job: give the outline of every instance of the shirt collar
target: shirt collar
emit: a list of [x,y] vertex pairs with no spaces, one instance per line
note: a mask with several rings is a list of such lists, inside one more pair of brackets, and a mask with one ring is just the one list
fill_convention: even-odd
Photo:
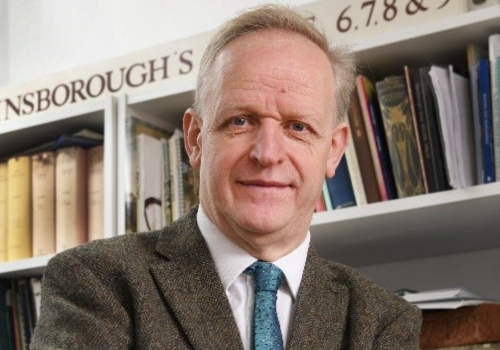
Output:
[[[206,242],[225,290],[229,288],[244,271],[247,267],[257,260],[245,250],[227,238],[210,220],[203,211],[200,205],[197,214],[197,222],[200,230]],[[307,232],[306,238],[296,249],[279,259],[273,262],[277,266],[283,271],[288,285],[293,296],[296,298],[300,285],[310,242],[310,232]]]

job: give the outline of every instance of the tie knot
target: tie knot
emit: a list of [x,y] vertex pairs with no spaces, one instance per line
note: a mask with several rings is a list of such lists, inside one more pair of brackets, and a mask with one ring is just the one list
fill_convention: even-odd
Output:
[[272,291],[276,293],[284,277],[282,270],[273,264],[271,263],[261,261],[257,261],[249,266],[245,271],[246,274],[253,275],[255,280],[255,292],[268,291]]

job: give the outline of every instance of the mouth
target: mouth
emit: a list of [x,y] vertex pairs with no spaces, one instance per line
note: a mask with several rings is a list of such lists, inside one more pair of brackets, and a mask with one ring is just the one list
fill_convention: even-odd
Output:
[[291,187],[291,184],[286,182],[259,179],[256,179],[252,180],[246,180],[238,181],[239,184],[246,186],[252,187],[269,188],[286,188]]

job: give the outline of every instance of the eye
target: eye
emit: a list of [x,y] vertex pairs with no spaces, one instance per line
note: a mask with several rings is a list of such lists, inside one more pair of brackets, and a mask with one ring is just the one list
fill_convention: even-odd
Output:
[[238,126],[242,126],[246,124],[247,123],[247,119],[243,117],[235,117],[231,119],[231,124]]
[[295,122],[291,124],[291,127],[294,132],[295,131],[300,132],[306,130],[306,126],[303,123]]

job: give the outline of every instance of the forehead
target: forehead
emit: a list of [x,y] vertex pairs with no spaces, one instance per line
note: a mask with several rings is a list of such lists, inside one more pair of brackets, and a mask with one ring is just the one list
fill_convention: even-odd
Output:
[[282,92],[314,95],[319,103],[332,103],[333,79],[332,67],[327,55],[314,43],[300,34],[282,30],[266,29],[239,37],[231,42],[220,52],[215,61],[211,72],[214,86],[223,90],[218,93],[244,89],[258,89],[283,90]]

